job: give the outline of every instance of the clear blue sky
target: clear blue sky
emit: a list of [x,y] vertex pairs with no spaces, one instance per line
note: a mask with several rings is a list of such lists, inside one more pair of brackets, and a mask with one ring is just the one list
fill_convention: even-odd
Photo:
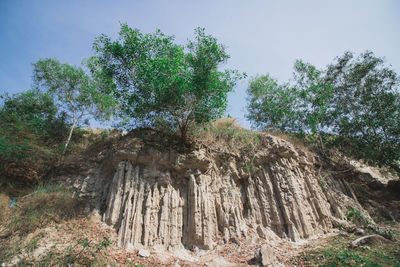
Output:
[[[193,36],[193,29],[199,26],[204,27],[222,43],[227,46],[231,58],[225,67],[238,69],[251,76],[268,73],[282,81],[287,80],[291,77],[293,64],[296,59],[302,59],[319,67],[323,67],[347,50],[359,53],[367,49],[384,58],[400,75],[400,1],[380,0],[334,0],[330,1],[312,0],[277,1],[267,0],[262,1],[210,0],[195,1],[161,0],[157,1],[147,0],[116,1],[90,0],[0,0],[0,93],[8,92],[13,93],[31,88],[32,64],[40,58],[53,57],[70,64],[79,65],[82,59],[91,55],[91,46],[94,39],[102,33],[115,37],[119,30],[119,21],[145,32],[152,32],[158,28],[165,33],[176,36],[176,41],[182,45]],[[235,92],[230,95],[227,113],[237,118],[243,126],[248,127],[249,123],[245,119],[246,93],[247,81],[243,81],[235,88]]]

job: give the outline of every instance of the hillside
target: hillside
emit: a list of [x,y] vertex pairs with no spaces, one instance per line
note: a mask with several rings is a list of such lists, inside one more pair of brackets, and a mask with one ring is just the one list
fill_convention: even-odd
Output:
[[[148,266],[242,266],[264,264],[290,266],[296,262],[301,265],[313,260],[319,255],[314,251],[314,258],[301,253],[329,245],[329,238],[340,236],[345,250],[349,241],[357,238],[356,234],[379,234],[388,248],[381,259],[390,259],[382,265],[392,264],[399,258],[398,223],[400,216],[399,180],[388,172],[343,157],[320,155],[303,145],[266,133],[248,131],[236,126],[232,120],[224,119],[192,139],[189,146],[181,147],[174,138],[149,129],[140,129],[96,142],[78,155],[69,156],[47,175],[54,187],[46,186],[24,197],[17,198],[17,207],[9,208],[10,198],[2,194],[2,210],[6,211],[1,222],[2,255],[1,261],[10,264],[52,264],[104,265],[109,264],[137,266],[141,264]],[[38,211],[35,218],[39,221],[32,228],[32,210]],[[357,247],[348,253],[358,253]]]

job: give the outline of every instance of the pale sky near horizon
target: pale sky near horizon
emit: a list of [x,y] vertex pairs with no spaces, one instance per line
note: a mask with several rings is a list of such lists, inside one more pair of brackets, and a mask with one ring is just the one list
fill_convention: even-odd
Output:
[[[94,39],[102,33],[116,37],[120,28],[120,21],[147,33],[158,29],[167,34],[176,36],[176,43],[183,44],[193,37],[193,29],[199,26],[206,28],[206,32],[212,34],[223,44],[227,46],[227,51],[231,58],[224,67],[236,69],[251,76],[268,73],[283,82],[290,79],[295,59],[302,59],[319,67],[324,67],[347,50],[353,51],[358,54],[366,50],[372,50],[376,56],[383,57],[400,75],[400,1],[392,0],[334,0],[329,1],[317,0],[291,1],[253,0],[243,1],[229,0],[180,1],[176,0],[118,1],[92,0],[0,0],[0,93],[14,93],[23,91],[31,88],[32,64],[40,58],[53,58],[78,66],[84,58],[92,55],[91,47]],[[239,123],[248,128],[249,124],[245,117],[247,79],[237,85],[235,92],[230,94],[227,114],[238,118]]]

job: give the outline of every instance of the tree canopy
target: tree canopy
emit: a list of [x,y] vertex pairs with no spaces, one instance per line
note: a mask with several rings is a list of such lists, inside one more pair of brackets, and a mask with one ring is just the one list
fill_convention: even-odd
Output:
[[133,29],[122,23],[118,39],[114,41],[106,35],[102,35],[96,39],[93,47],[96,54],[89,61],[92,72],[103,81],[114,94],[117,100],[118,106],[117,114],[124,128],[129,130],[136,126],[160,126],[179,131],[183,140],[185,141],[188,129],[192,124],[206,122],[221,116],[226,109],[228,92],[232,91],[238,79],[243,76],[236,71],[230,70],[220,71],[219,66],[226,61],[229,57],[224,46],[218,43],[217,38],[206,34],[204,29],[198,27],[195,31],[195,39],[188,42],[186,47],[176,44],[173,36],[168,36],[159,31],[149,34],[143,34],[137,29]]
[[108,94],[102,90],[98,83],[81,68],[72,66],[66,63],[61,63],[55,59],[43,59],[38,61],[34,65],[34,80],[37,86],[45,88],[55,99],[62,111],[66,113],[71,122],[71,127],[65,144],[64,153],[68,147],[74,128],[84,121],[82,120],[89,117],[89,115],[100,118],[111,111],[114,106],[114,101],[112,95]]
[[279,84],[277,80],[273,78],[268,74],[265,75],[257,76],[250,79],[249,86],[247,90],[248,98],[248,110],[247,119],[251,122],[253,127],[260,129],[267,130],[281,131],[285,132],[290,131],[296,131],[297,127],[295,121],[297,121],[296,117],[297,115],[292,106],[297,104],[297,92],[287,84]]
[[342,56],[337,58],[334,63],[330,64],[327,69],[325,77],[326,81],[332,85],[334,89],[334,94],[330,103],[332,110],[331,118],[332,122],[331,124],[336,132],[343,136],[350,137],[359,141],[360,145],[367,157],[372,157],[377,160],[384,163],[392,163],[400,159],[400,78],[389,66],[385,65],[385,61],[381,58],[376,57],[372,52],[367,51],[356,57],[351,52],[347,52]]
[[312,64],[297,60],[294,67],[294,78],[291,84],[280,84],[268,75],[255,77],[251,80],[248,90],[248,113],[247,118],[251,121],[253,126],[266,130],[271,129],[301,133],[318,133],[322,144],[321,133],[338,134],[343,137],[349,138],[356,143],[362,156],[385,164],[394,162],[400,158],[400,102],[399,77],[390,67],[385,65],[383,59],[376,57],[371,51],[366,51],[358,57],[354,57],[353,53],[349,52],[338,58],[324,70],[319,70]]

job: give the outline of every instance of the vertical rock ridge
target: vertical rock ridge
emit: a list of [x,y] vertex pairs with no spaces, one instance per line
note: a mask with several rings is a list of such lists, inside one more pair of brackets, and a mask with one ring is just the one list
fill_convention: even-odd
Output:
[[243,166],[243,159],[230,155],[216,155],[203,149],[185,155],[168,152],[158,152],[142,150],[135,153],[142,155],[135,161],[121,159],[110,183],[103,220],[118,230],[118,245],[125,248],[159,246],[166,248],[194,248],[210,249],[220,242],[228,242],[233,238],[240,239],[256,234],[261,238],[268,239],[273,231],[279,237],[295,241],[328,231],[333,227],[333,221],[341,219],[343,212],[339,204],[344,199],[351,205],[357,205],[357,200],[353,199],[346,185],[329,177],[326,187],[320,185],[313,157],[304,152],[299,152],[283,141],[272,137],[266,137],[264,141],[266,148],[256,153],[253,160],[246,160],[252,164],[250,169]]

